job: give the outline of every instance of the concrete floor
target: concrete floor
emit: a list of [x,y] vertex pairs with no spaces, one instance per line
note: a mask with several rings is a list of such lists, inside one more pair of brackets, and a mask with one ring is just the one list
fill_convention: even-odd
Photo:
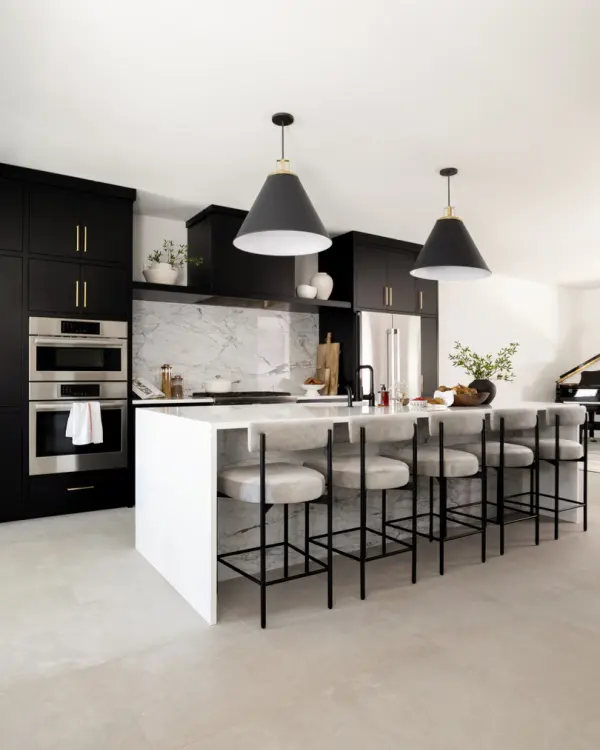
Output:
[[133,515],[125,510],[7,524],[0,528],[0,749],[5,750],[276,750],[319,749],[496,750],[597,749],[600,744],[598,693],[600,673],[600,474],[590,474],[590,532],[564,523],[559,542],[552,541],[550,523],[542,523],[543,545],[532,547],[533,529],[529,523],[510,526],[506,557],[498,558],[496,529],[491,530],[488,564],[480,565],[478,537],[454,542],[448,548],[448,575],[437,577],[436,544],[420,544],[420,581],[415,587],[409,584],[409,555],[372,563],[368,569],[368,600],[358,601],[357,567],[347,560],[336,564],[336,609],[325,609],[325,577],[317,577],[269,589],[269,629],[258,629],[258,589],[243,579],[224,584],[220,591],[222,625],[209,629],[133,549]]

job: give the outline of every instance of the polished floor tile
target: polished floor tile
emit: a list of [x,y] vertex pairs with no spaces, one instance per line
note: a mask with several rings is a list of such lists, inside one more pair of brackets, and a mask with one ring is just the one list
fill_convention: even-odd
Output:
[[376,562],[367,568],[368,599],[360,602],[356,564],[336,558],[334,610],[326,610],[326,578],[320,576],[268,589],[268,630],[258,628],[258,589],[242,578],[220,586],[220,625],[210,629],[133,549],[133,514],[128,509],[0,525],[0,748],[10,750],[269,750],[395,748],[418,750],[506,750],[595,750],[600,743],[596,688],[600,666],[600,474],[590,474],[590,532],[563,523],[559,542],[553,541],[551,523],[542,522],[542,544],[536,549],[530,522],[509,527],[506,556],[499,558],[497,529],[491,528],[488,563],[482,565],[477,537],[448,544],[446,576],[437,575],[437,545],[421,541],[419,583],[411,586],[409,555]]

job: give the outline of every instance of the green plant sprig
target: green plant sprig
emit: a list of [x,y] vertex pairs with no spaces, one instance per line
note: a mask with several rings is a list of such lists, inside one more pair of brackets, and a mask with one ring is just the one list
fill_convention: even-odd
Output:
[[519,347],[519,343],[513,342],[499,350],[495,358],[491,353],[481,356],[472,351],[469,346],[465,346],[456,340],[453,354],[449,354],[449,358],[453,366],[462,368],[475,379],[493,379],[512,382],[515,377],[512,360]]
[[173,269],[178,270],[182,268],[186,263],[191,265],[200,266],[203,262],[203,258],[199,257],[188,257],[188,244],[182,244],[175,246],[173,241],[164,239],[162,249],[157,249],[148,254],[148,264],[153,265],[165,262],[169,264]]

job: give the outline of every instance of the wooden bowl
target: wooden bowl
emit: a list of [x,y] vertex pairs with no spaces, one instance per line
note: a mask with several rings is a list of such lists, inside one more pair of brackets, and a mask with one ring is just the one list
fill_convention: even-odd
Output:
[[490,394],[486,392],[479,393],[471,395],[472,394],[457,394],[455,391],[453,406],[463,406],[461,407],[478,406],[486,402]]

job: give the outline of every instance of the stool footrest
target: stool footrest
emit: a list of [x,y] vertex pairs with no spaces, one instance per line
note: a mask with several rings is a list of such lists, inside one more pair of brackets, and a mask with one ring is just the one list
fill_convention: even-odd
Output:
[[[278,578],[265,581],[265,585],[268,586],[283,582],[307,577],[326,572],[328,568],[326,563],[310,554],[307,555],[304,550],[288,542],[287,547],[299,554],[305,559],[306,557],[315,564],[319,566],[318,569]],[[233,557],[248,553],[260,551],[260,546],[253,547],[220,554],[217,555],[217,561],[251,581],[259,585],[261,584],[260,578],[246,571],[230,562],[227,558]],[[265,545],[265,549],[271,549],[285,547],[286,543],[282,541]],[[326,549],[328,545],[320,545]]]

